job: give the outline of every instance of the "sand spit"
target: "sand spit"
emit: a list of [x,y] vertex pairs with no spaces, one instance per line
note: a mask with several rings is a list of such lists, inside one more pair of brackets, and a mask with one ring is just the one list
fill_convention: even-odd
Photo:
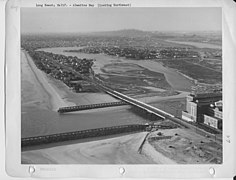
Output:
[[[66,106],[70,106],[75,104],[70,102],[69,102],[64,99],[62,99],[59,93],[56,88],[52,86],[49,79],[46,74],[37,68],[32,59],[28,54],[26,51],[21,51],[23,52],[25,56],[22,56],[22,61],[26,61],[28,63],[28,67],[31,68],[32,73],[31,75],[35,76],[35,78],[38,82],[42,88],[47,94],[49,98],[49,100],[50,106],[53,111],[57,111],[59,107]],[[32,82],[33,85],[36,82]]]

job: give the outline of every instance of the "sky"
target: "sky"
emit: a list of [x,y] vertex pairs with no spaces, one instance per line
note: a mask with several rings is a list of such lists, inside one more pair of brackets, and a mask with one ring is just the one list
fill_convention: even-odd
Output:
[[21,8],[21,33],[67,33],[86,32],[107,31],[127,29],[135,29],[147,31],[182,31],[186,32],[191,31],[221,31],[221,26],[222,22],[221,17],[221,8],[192,8],[188,7],[184,8],[157,8]]

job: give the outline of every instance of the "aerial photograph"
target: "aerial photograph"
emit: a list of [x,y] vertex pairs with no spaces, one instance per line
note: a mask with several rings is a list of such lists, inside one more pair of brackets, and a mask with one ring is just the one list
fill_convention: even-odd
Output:
[[21,84],[21,164],[223,164],[222,131],[223,127],[222,74],[222,29],[221,8],[181,7],[93,8],[49,8],[25,7],[21,10],[21,48],[20,52]]

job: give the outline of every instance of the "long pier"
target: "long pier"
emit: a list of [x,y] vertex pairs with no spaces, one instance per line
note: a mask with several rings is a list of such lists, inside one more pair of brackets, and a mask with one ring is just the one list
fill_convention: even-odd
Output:
[[80,111],[85,110],[98,108],[111,107],[118,106],[127,105],[127,103],[123,101],[120,101],[118,102],[101,103],[97,104],[81,105],[77,106],[63,107],[59,108],[58,111],[59,113],[63,113],[76,111]]

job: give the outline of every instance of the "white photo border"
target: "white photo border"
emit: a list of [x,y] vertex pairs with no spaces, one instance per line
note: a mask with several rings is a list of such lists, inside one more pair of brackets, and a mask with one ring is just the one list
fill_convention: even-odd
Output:
[[[222,8],[222,13],[223,67],[223,157],[223,164],[195,165],[160,165],[156,164],[150,165],[85,165],[75,164],[77,165],[25,165],[21,164],[21,106],[20,61],[20,7],[35,7],[35,3],[64,3],[73,2],[73,0],[68,1],[64,0],[9,0],[6,5],[6,58],[5,62],[6,66],[6,121],[6,170],[8,175],[18,177],[69,177],[92,178],[114,178],[118,177],[133,178],[199,178],[222,177],[220,178],[233,177],[235,174],[235,150],[236,120],[235,122],[236,113],[235,109],[236,105],[235,97],[236,93],[236,83],[234,79],[236,76],[235,66],[236,68],[236,26],[235,13],[236,7],[233,1],[221,0],[168,0],[148,0],[144,1],[138,0],[109,0],[109,3],[125,3],[129,2],[132,6],[127,8],[142,7],[217,7]],[[108,3],[106,0],[81,0],[80,3]],[[125,174],[121,174],[119,170],[122,166],[125,170]],[[35,171],[30,173],[29,167],[34,167]],[[210,174],[213,167],[215,173]]]

